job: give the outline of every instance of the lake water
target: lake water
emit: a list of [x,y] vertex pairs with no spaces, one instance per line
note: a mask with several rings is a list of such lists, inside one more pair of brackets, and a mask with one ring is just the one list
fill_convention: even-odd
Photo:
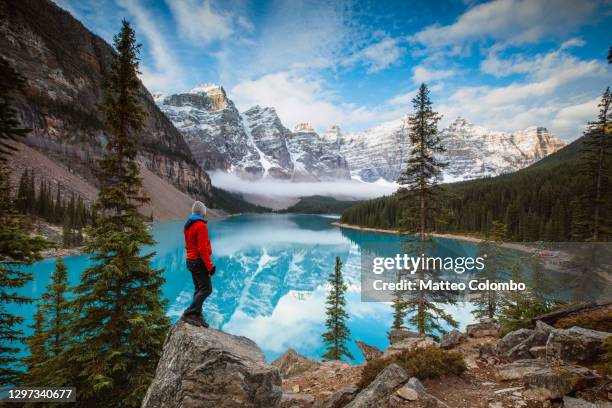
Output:
[[[334,267],[335,257],[339,256],[344,264],[343,273],[349,287],[346,296],[352,340],[361,340],[382,349],[388,345],[387,335],[392,319],[391,305],[385,302],[361,302],[361,251],[374,252],[383,256],[390,256],[401,251],[401,238],[395,235],[340,229],[332,225],[333,217],[310,215],[243,215],[208,223],[217,272],[213,278],[214,291],[205,304],[204,314],[211,326],[233,334],[246,336],[252,339],[261,347],[270,362],[291,347],[305,356],[320,359],[324,349],[320,336],[324,332],[326,285],[327,277]],[[191,300],[193,289],[191,277],[184,264],[185,251],[183,245],[182,222],[164,222],[153,225],[153,234],[157,243],[152,249],[157,253],[152,262],[154,267],[163,268],[166,282],[162,290],[169,303],[168,315],[176,321]],[[39,297],[44,290],[55,265],[55,259],[48,259],[31,266],[34,278],[21,292],[31,297]],[[436,239],[445,252],[454,256],[475,255],[476,244],[454,240]],[[65,258],[71,282],[77,282],[81,271],[90,264],[86,255]],[[473,321],[470,303],[462,302],[446,308],[459,321],[461,328]],[[17,313],[31,321],[35,305],[19,306]],[[362,362],[364,358],[351,340],[350,350],[355,358],[354,363]]]

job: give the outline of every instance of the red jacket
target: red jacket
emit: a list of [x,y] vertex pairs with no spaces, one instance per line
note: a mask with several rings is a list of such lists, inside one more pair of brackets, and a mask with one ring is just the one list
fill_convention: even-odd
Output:
[[186,258],[189,260],[197,260],[199,257],[203,261],[208,271],[212,270],[213,266],[211,257],[212,255],[212,251],[208,233],[207,223],[203,218],[191,216],[185,225],[184,230],[186,254]]

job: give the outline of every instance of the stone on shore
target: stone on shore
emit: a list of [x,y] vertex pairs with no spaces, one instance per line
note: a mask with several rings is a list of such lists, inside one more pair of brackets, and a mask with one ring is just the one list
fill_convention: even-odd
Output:
[[553,367],[547,367],[537,371],[526,374],[523,378],[525,385],[530,387],[525,393],[526,397],[540,401],[556,399],[561,398],[566,395],[585,388],[591,384],[600,377],[594,372],[584,367],[570,366],[555,366]]
[[442,335],[440,341],[440,347],[444,349],[449,349],[454,347],[462,343],[466,338],[465,334],[456,329],[449,332]]
[[479,338],[492,336],[493,337],[498,337],[500,325],[493,319],[485,318],[487,319],[481,319],[479,323],[471,324],[466,326],[466,332],[469,337]]
[[408,377],[406,373],[401,367],[396,364],[392,363],[380,372],[373,381],[356,396],[345,408],[369,408],[373,407],[384,406],[388,398],[402,385],[408,381]]

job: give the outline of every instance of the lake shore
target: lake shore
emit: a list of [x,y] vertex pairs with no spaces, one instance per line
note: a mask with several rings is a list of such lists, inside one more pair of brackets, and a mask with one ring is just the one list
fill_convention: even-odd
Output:
[[[333,222],[331,224],[340,228],[344,228],[358,230],[362,231],[382,233],[398,235],[410,235],[412,234],[403,233],[398,230],[394,229],[390,229],[374,228],[364,227],[338,222]],[[427,234],[439,238],[458,240],[467,242],[478,243],[483,241],[483,239],[471,236],[458,234],[451,234],[431,233]]]

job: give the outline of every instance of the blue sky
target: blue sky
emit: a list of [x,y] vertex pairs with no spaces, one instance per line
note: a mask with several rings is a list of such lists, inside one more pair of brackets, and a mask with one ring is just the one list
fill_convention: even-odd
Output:
[[290,128],[302,121],[311,122],[319,132],[334,124],[339,124],[343,130],[359,131],[386,121],[399,119],[411,111],[410,100],[420,81],[431,86],[435,108],[444,115],[443,125],[460,115],[475,123],[497,130],[518,130],[533,125],[545,126],[566,141],[579,137],[585,122],[596,117],[598,97],[611,84],[612,69],[606,62],[607,49],[612,43],[612,1],[539,0],[447,1],[324,1],[106,0],[56,0],[91,30],[110,41],[124,17],[132,22],[142,45],[142,79],[152,93],[169,93],[186,91],[201,83],[221,84],[241,111],[255,104],[275,107],[283,123]]

